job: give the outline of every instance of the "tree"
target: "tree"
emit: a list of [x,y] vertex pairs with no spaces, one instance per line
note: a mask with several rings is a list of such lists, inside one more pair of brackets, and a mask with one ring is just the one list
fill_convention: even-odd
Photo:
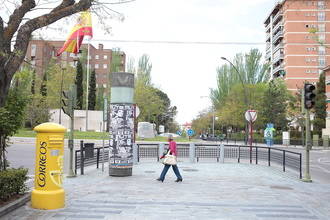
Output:
[[142,83],[143,84],[148,86],[151,85],[151,75],[152,65],[150,61],[149,56],[145,54],[143,54],[140,58],[138,63],[137,74],[137,78],[138,82]]
[[[43,14],[31,19],[25,20],[24,21],[25,15],[35,9],[37,5],[34,0],[23,0],[21,4],[17,6],[10,16],[8,20],[4,22],[2,14],[0,18],[0,107],[5,106],[5,101],[8,94],[11,80],[23,61],[25,56],[29,41],[33,32],[34,31],[51,24],[65,17],[69,16],[78,12],[86,10],[90,8],[94,0],[81,0],[77,2],[72,0],[63,1],[59,1],[58,5],[50,10],[50,12]],[[14,46],[11,46],[12,42],[14,42]]]
[[13,88],[11,86],[9,93],[8,98],[4,107],[0,107],[0,171],[5,170],[8,164],[6,157],[6,147],[8,146],[7,142],[9,137],[16,133],[18,129],[22,126],[22,122],[24,117],[24,111],[27,101],[26,97],[22,88],[25,88],[19,83],[15,83]]
[[[217,88],[210,90],[210,95],[213,105],[217,108],[223,104],[230,91],[234,85],[239,84],[256,84],[269,81],[270,76],[268,70],[269,65],[261,63],[262,56],[261,52],[257,49],[252,49],[246,54],[236,54],[233,61],[233,65],[235,65],[236,69],[231,65],[226,64],[217,69]],[[245,95],[251,96],[251,94],[247,94]]]
[[96,108],[95,106],[96,110],[100,110],[102,111],[104,107],[104,97],[105,89],[102,87],[101,87],[97,89]]
[[40,94],[44,97],[48,96],[47,95],[47,72],[45,72],[43,76],[42,84],[41,85],[40,90]]
[[90,78],[89,86],[88,103],[88,109],[91,110],[95,110],[96,100],[96,76],[95,76],[96,74],[94,69],[93,68]]
[[36,73],[34,70],[33,72],[31,86],[31,94],[34,95],[35,93],[35,89],[36,77]]
[[316,86],[315,108],[315,116],[313,122],[313,133],[320,135],[322,135],[322,129],[325,128],[326,120],[326,104],[325,85],[325,76],[324,71],[320,76]]
[[257,119],[263,121],[264,127],[268,123],[273,123],[275,128],[282,130],[286,130],[288,126],[287,113],[287,109],[291,94],[290,95],[286,87],[285,83],[282,79],[278,78],[273,80],[268,83],[267,88],[262,97],[262,101],[261,106],[260,113]]
[[76,77],[75,82],[77,90],[77,109],[81,110],[82,109],[83,109],[83,76],[83,70],[82,65],[80,61],[81,60],[78,60],[76,70]]

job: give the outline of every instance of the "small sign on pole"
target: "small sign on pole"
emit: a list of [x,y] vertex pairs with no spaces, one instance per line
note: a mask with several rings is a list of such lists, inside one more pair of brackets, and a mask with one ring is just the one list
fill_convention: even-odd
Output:
[[245,113],[245,117],[247,121],[252,122],[254,122],[257,118],[257,111],[255,110],[247,110]]

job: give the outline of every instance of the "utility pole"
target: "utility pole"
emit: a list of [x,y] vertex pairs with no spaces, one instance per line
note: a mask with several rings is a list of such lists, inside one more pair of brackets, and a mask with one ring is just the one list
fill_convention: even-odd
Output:
[[314,85],[309,83],[305,83],[304,86],[304,90],[303,92],[304,102],[301,104],[304,105],[306,116],[305,120],[306,126],[306,143],[305,148],[306,152],[305,157],[306,162],[305,173],[304,177],[301,181],[308,182],[312,182],[312,181],[310,173],[310,151],[312,147],[311,136],[310,116],[310,109],[314,107],[315,103],[314,99],[316,95],[312,92],[316,89]]
[[76,175],[73,171],[73,158],[74,138],[74,133],[73,135],[74,129],[74,109],[76,106],[76,85],[72,85],[69,91],[63,91],[63,95],[64,99],[62,99],[63,105],[64,105],[62,108],[63,112],[69,116],[70,118],[70,130],[68,142],[68,146],[70,151],[69,160],[69,173],[67,177],[75,177]]

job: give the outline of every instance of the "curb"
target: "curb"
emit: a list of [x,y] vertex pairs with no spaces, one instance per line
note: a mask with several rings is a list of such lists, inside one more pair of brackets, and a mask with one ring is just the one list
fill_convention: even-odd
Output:
[[28,202],[30,201],[31,196],[30,192],[28,192],[22,197],[8,204],[3,207],[0,208],[0,217],[1,217],[18,208],[24,205]]

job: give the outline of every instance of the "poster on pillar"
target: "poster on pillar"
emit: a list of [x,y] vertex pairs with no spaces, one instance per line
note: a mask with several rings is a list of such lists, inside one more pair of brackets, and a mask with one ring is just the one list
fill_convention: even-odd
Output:
[[110,166],[120,168],[127,168],[132,167],[133,163],[133,147],[132,149],[134,138],[134,106],[131,104],[110,104],[110,147],[109,156]]

